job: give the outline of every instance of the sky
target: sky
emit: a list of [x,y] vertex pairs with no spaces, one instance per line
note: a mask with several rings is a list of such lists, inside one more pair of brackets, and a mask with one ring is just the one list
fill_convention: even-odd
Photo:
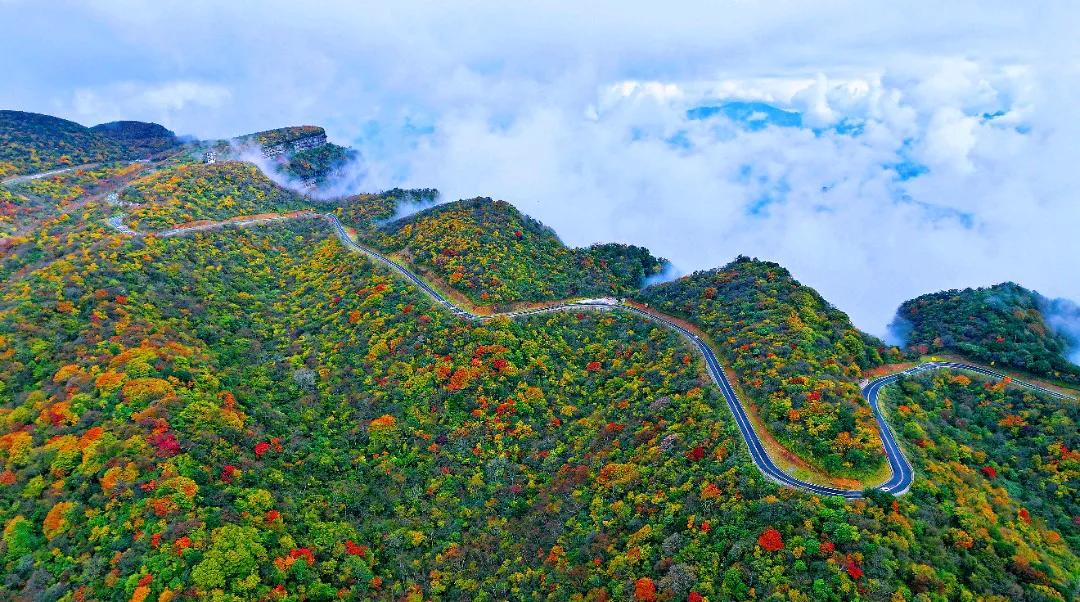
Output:
[[742,254],[778,262],[849,315],[865,331],[884,336],[899,303],[922,293],[1012,280],[1050,296],[1080,300],[1080,119],[1080,4],[1073,2],[881,2],[633,1],[559,2],[322,2],[315,8],[299,2],[51,2],[0,0],[0,107],[53,114],[89,125],[116,119],[154,120],[181,134],[214,139],[286,125],[322,124],[332,140],[361,150],[348,184],[358,192],[396,187],[438,187],[444,200],[481,196],[504,199],[551,226],[571,245],[613,241],[645,245],[684,273],[719,266]]

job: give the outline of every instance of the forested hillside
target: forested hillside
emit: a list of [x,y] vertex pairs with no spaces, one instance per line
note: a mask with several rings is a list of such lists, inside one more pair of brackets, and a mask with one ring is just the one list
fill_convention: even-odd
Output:
[[116,189],[139,174],[147,171],[147,165],[143,163],[118,162],[76,169],[12,184],[4,188],[15,193],[49,199],[69,204],[74,203],[78,200]]
[[[448,242],[471,257],[516,286],[539,282],[513,254],[541,247],[562,258],[603,257],[596,249],[565,249],[553,234],[506,205],[485,200],[450,204],[387,227],[387,220],[438,195],[434,190],[393,190],[320,205],[276,186],[247,163],[114,165],[0,187],[17,232],[0,247],[0,600],[555,600],[639,602],[749,600],[1070,600],[1077,593],[1080,463],[1077,402],[1045,399],[999,383],[946,372],[902,380],[885,390],[882,403],[917,474],[910,492],[897,498],[875,491],[860,500],[816,496],[766,480],[752,462],[723,397],[707,377],[693,347],[673,331],[625,312],[586,311],[474,322],[458,319],[387,268],[349,250],[315,217],[166,237],[122,235],[106,222],[119,216],[146,233],[185,222],[307,207],[334,211],[364,239],[385,244],[401,236],[401,253]],[[710,335],[766,417],[768,425],[795,450],[843,472],[871,471],[881,456],[855,385],[862,369],[882,363],[880,343],[856,331],[842,314],[775,264],[741,259],[725,267],[645,290],[643,300],[696,323]],[[582,273],[610,286],[630,286],[615,273],[569,261],[540,264],[548,281]],[[447,217],[484,244],[467,243],[441,222]],[[121,188],[119,207],[105,193]]]
[[[911,496],[916,502],[954,516],[950,524],[929,524],[913,551],[935,569],[915,576],[931,592],[944,586],[944,574],[959,573],[977,591],[996,593],[1006,599],[1070,599],[1080,586],[1080,565],[1076,553],[1080,546],[1080,404],[1076,399],[1052,399],[1007,386],[1007,381],[990,382],[960,373],[940,372],[902,380],[887,391],[891,420],[908,445],[905,449],[922,471],[912,488]],[[1063,596],[1048,590],[1056,585]]]
[[728,362],[768,430],[788,449],[829,473],[857,477],[873,473],[882,466],[881,442],[870,410],[862,397],[857,384],[863,370],[883,363],[884,344],[854,328],[847,316],[827,303],[814,290],[800,284],[778,264],[741,257],[726,266],[644,289],[636,298],[655,309],[684,318],[708,335]]
[[[0,442],[6,588],[33,599],[78,590],[84,598],[124,599],[216,594],[220,599],[347,597],[397,599],[409,593],[440,599],[569,598],[576,592],[592,599],[743,599],[804,593],[826,599],[936,593],[953,599],[967,591],[1036,597],[1066,588],[1076,560],[1037,510],[1006,512],[1015,502],[999,500],[992,524],[1004,543],[984,546],[962,526],[990,499],[978,480],[955,480],[948,505],[919,488],[896,502],[887,496],[854,503],[809,496],[765,482],[749,461],[718,395],[684,359],[690,352],[673,334],[626,317],[586,314],[467,326],[432,307],[425,297],[343,249],[313,221],[248,230],[230,230],[174,239],[120,242],[44,268],[3,296],[3,432]],[[929,458],[919,471],[938,470]]]
[[239,215],[246,215],[308,207],[310,203],[294,192],[278,187],[253,165],[236,161],[226,161],[209,165],[199,164],[188,164],[158,171],[135,181],[120,195],[123,202],[136,204],[129,211],[129,224],[148,230],[155,230],[201,220],[217,220]]
[[987,363],[995,363],[1072,383],[1080,383],[1080,367],[1068,360],[1067,355],[1080,341],[1072,341],[1052,328],[1043,312],[1049,301],[1037,293],[1012,282],[985,288],[943,291],[926,295],[907,301],[900,306],[894,326],[906,336],[907,345],[918,348],[922,353],[950,350]]
[[335,204],[334,213],[345,223],[359,231],[365,240],[369,240],[377,234],[370,232],[389,222],[398,214],[432,205],[437,202],[440,193],[435,189],[403,189],[396,188],[375,194],[361,194],[345,198]]
[[135,177],[146,169],[146,164],[123,162],[78,169],[0,187],[0,238],[6,239],[0,244],[5,252],[23,246],[26,241],[23,237],[40,227],[45,220],[59,217],[66,211],[74,211],[83,200],[110,190]]
[[625,295],[640,288],[646,276],[659,272],[664,264],[642,247],[617,244],[599,244],[584,248],[567,248],[551,229],[520,212],[509,203],[482,198],[444,204],[361,235],[368,241],[386,250],[399,253],[415,265],[427,270],[441,282],[463,294],[476,304],[490,305],[551,300],[580,296]]
[[[138,141],[114,135],[115,130],[109,126],[98,126],[107,128],[108,132],[96,131],[73,122],[51,116],[18,111],[0,110],[0,178],[49,170],[83,164],[124,159],[135,159],[149,156],[152,152],[141,146]],[[149,127],[157,124],[140,124]],[[132,125],[139,122],[124,122]]]
[[[7,234],[0,242],[0,280],[13,283],[36,269],[47,266],[56,259],[85,252],[89,249],[102,245],[112,229],[105,223],[111,212],[101,198],[94,202],[85,196],[69,200],[73,188],[86,188],[98,190],[100,182],[127,168],[121,167],[86,170],[63,174],[58,184],[52,177],[27,183],[30,189],[44,193],[40,195],[29,193],[24,185],[0,187],[0,197],[11,195],[3,205],[7,219],[0,220]],[[49,196],[46,191],[56,192],[58,197]]]
[[0,186],[0,239],[7,239],[20,231],[28,224],[37,223],[41,216],[41,208],[44,206],[55,207],[60,203],[52,200],[34,200],[22,193],[13,190],[5,186]]
[[229,146],[218,145],[219,154],[226,157],[235,157],[238,148],[242,151],[254,151],[269,158],[275,171],[301,184],[321,186],[333,181],[352,162],[360,156],[356,150],[327,142],[325,129],[317,126],[293,126],[259,132],[238,137],[232,140]]
[[293,178],[306,182],[313,182],[317,184],[323,184],[332,179],[342,169],[357,157],[357,151],[348,148],[328,143],[317,147],[289,154],[281,164],[279,169],[283,173]]
[[160,124],[134,121],[116,121],[90,127],[91,131],[122,142],[129,148],[148,156],[166,151],[178,145],[179,143],[175,134]]

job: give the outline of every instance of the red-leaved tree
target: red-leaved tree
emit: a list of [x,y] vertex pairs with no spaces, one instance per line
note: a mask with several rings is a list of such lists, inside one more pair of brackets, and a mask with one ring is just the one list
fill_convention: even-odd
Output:
[[771,552],[775,552],[783,549],[784,545],[781,535],[778,531],[772,528],[768,528],[759,536],[758,545],[767,551]]

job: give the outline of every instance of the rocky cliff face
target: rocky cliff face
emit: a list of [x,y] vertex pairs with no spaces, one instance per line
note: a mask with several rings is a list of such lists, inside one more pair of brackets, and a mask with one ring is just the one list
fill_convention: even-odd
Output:
[[262,145],[262,151],[264,156],[270,158],[276,157],[288,153],[297,152],[322,146],[327,143],[327,135],[323,132],[291,140],[269,145]]

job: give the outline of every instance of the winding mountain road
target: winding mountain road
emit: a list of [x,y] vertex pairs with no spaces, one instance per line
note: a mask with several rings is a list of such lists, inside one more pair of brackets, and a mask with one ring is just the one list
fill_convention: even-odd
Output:
[[[12,176],[0,180],[0,185],[17,184],[78,170],[94,168],[103,164],[100,162],[95,162],[60,168],[44,172]],[[128,161],[127,165],[132,165],[138,163],[150,163],[145,159]]]
[[[446,310],[462,319],[479,322],[499,318],[517,318],[552,312],[589,310],[624,311],[661,325],[682,335],[695,345],[705,361],[709,374],[724,396],[754,463],[765,476],[776,483],[819,495],[840,496],[850,499],[863,498],[864,491],[832,487],[801,480],[784,471],[770,457],[712,348],[696,334],[679,324],[675,319],[610,299],[587,299],[554,304],[538,308],[487,315],[476,314],[456,305],[407,268],[389,257],[354,241],[334,214],[301,213],[287,216],[263,217],[256,219],[236,219],[171,229],[154,234],[158,236],[174,236],[228,226],[242,226],[286,219],[317,218],[327,221],[346,248],[365,255],[395,272],[413,284]],[[875,379],[864,386],[862,392],[873,412],[891,471],[891,477],[876,488],[895,495],[906,493],[913,482],[914,470],[898,443],[879,406],[878,396],[882,388],[904,376],[937,369],[948,369],[972,372],[1002,380],[1006,375],[986,368],[957,362],[938,362],[934,361]],[[1033,384],[1012,379],[1012,384],[1059,398],[1068,398],[1061,393]],[[109,220],[109,225],[126,235],[142,236],[125,225],[120,215]]]
[[97,166],[97,163],[91,163],[82,165],[67,167],[38,173],[13,176],[0,180],[0,184],[18,184],[30,181],[64,173],[79,169],[90,168]]

